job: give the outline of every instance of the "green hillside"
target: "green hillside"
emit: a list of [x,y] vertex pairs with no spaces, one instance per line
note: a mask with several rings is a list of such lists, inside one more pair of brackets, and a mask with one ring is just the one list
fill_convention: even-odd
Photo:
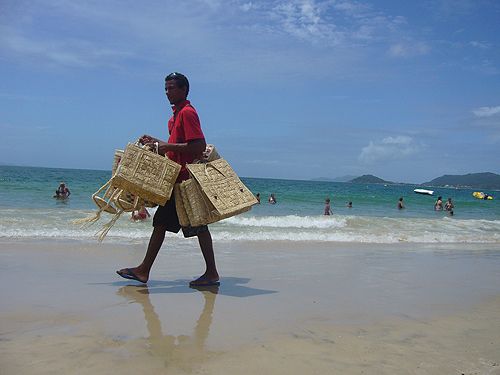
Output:
[[488,172],[483,173],[474,173],[463,175],[444,175],[433,180],[425,183],[423,185],[440,186],[445,186],[468,187],[486,189],[491,189],[500,190],[500,175],[494,173]]
[[355,183],[391,183],[393,182],[386,181],[378,177],[371,175],[365,175],[358,177],[351,180],[348,182]]

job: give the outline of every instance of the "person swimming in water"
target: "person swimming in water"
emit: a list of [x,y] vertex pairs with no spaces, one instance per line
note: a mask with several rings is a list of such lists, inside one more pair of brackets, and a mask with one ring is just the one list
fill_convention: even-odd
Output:
[[64,182],[61,182],[59,186],[55,192],[54,198],[63,199],[67,198],[69,197],[71,193],[70,191]]
[[277,202],[275,196],[275,194],[273,193],[271,194],[270,195],[268,199],[268,203],[272,204],[276,204]]
[[144,206],[140,206],[142,207],[137,211],[133,211],[131,215],[131,220],[136,221],[143,221],[150,217],[151,216],[147,210]]

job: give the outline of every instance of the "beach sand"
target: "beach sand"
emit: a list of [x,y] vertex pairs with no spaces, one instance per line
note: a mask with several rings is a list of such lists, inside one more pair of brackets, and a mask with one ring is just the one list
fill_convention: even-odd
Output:
[[57,240],[24,241],[0,240],[1,293],[0,318],[0,374],[19,374],[321,374],[500,374],[500,244],[393,244],[389,245],[294,242],[215,242],[216,255],[222,279],[220,288],[191,289],[186,284],[203,271],[203,261],[195,240],[173,239],[161,251],[147,286],[121,279],[114,270],[140,263],[147,245],[142,242],[124,244],[112,243],[98,244]]

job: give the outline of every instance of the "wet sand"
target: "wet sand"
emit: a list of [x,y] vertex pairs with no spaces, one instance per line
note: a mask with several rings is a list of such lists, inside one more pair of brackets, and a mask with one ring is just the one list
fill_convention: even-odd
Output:
[[147,286],[120,278],[114,270],[137,264],[144,256],[145,243],[126,244],[70,242],[59,240],[28,241],[1,241],[0,246],[1,289],[0,320],[0,374],[97,374],[146,372],[152,374],[326,374],[500,374],[500,244],[403,244],[385,245],[270,242],[215,242],[217,260],[222,278],[220,287],[196,290],[188,287],[188,281],[202,273],[203,261],[195,240],[174,241],[174,246],[162,248]]

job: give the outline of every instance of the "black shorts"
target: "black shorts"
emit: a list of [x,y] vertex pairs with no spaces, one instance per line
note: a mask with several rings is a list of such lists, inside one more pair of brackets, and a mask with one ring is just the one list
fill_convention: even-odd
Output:
[[195,227],[181,227],[176,210],[174,196],[172,193],[171,199],[163,206],[158,206],[157,210],[153,218],[153,227],[163,226],[166,227],[166,230],[173,233],[178,233],[181,228],[185,238],[197,236],[197,235],[202,233],[208,231],[208,226],[204,225]]

